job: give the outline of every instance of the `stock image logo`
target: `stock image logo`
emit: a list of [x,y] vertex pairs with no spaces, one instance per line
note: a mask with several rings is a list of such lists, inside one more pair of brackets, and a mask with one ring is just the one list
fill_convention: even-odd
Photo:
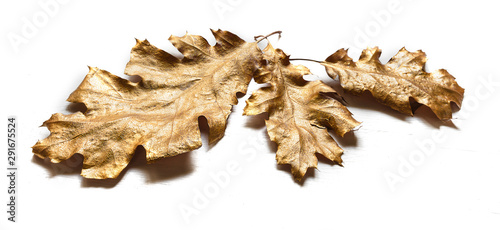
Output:
[[[396,168],[384,172],[384,177],[388,186],[392,192],[396,191],[398,187],[409,179],[417,171],[418,167],[423,165],[432,155],[436,154],[436,150],[439,145],[446,142],[449,134],[453,130],[447,129],[441,129],[439,130],[434,130],[425,138],[419,140],[415,140],[415,149],[411,151],[409,155],[405,157],[401,156],[398,157],[398,164]],[[469,94],[466,94],[462,103],[462,107],[458,115],[460,119],[453,120],[453,123],[458,126],[462,125],[470,117],[481,108],[481,102],[492,98],[498,90],[500,83],[492,74],[487,76],[481,76],[477,77],[479,84],[476,88],[472,89]]]
[[12,47],[16,53],[19,52],[22,46],[28,44],[30,40],[34,38],[38,35],[39,31],[48,25],[50,21],[50,19],[55,18],[61,9],[61,7],[69,2],[69,0],[40,0],[37,2],[39,7],[38,11],[27,17],[23,17],[20,19],[22,23],[21,27],[16,31],[11,32],[6,35]]

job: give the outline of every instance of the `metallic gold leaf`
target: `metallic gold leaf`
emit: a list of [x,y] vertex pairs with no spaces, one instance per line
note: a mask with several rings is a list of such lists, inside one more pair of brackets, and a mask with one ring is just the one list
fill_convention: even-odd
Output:
[[270,115],[266,123],[268,133],[272,141],[277,143],[278,148],[276,157],[278,164],[290,164],[292,173],[296,180],[301,180],[309,167],[317,167],[317,159],[315,154],[319,153],[340,165],[343,151],[329,134],[327,129],[333,129],[338,135],[342,136],[360,124],[352,117],[350,112],[338,101],[322,93],[337,93],[330,87],[320,81],[307,82],[303,79],[303,75],[310,74],[309,69],[301,65],[291,65],[288,56],[281,50],[268,45],[264,51],[264,58],[268,60],[268,64],[255,79],[259,83],[270,83],[269,87],[260,88],[251,95],[244,110],[244,115],[256,115],[266,112]]
[[182,37],[171,36],[169,40],[185,57],[181,60],[164,51],[153,46],[147,41],[138,41],[131,53],[131,58],[124,72],[129,75],[139,75],[142,79],[139,83],[134,83],[96,68],[92,68],[81,84],[67,99],[71,102],[84,103],[88,109],[84,114],[80,112],[69,115],[55,114],[43,124],[51,131],[50,136],[36,143],[33,147],[34,154],[42,158],[49,158],[56,163],[69,158],[77,152],[84,156],[82,175],[87,178],[116,178],[130,161],[137,146],[141,145],[145,147],[147,160],[152,161],[160,158],[173,156],[196,149],[202,145],[198,123],[198,117],[203,116],[207,119],[209,127],[209,140],[212,144],[223,137],[231,107],[237,103],[236,92],[246,93],[247,86],[262,61],[262,53],[255,42],[247,43],[235,35],[226,31],[212,31],[217,41],[216,46],[210,46],[203,37],[187,34]]
[[460,107],[463,99],[464,89],[459,86],[452,75],[450,75],[445,69],[440,69],[432,73],[425,72],[424,66],[427,59],[425,53],[420,50],[416,52],[408,52],[404,47],[385,65],[381,64],[379,60],[381,50],[377,47],[363,50],[361,55],[359,61],[355,62],[347,55],[347,50],[341,49],[330,56],[323,63],[329,76],[335,79],[338,75],[342,87],[349,92],[357,95],[366,90],[370,91],[375,98],[383,104],[387,105],[396,110],[409,115],[413,115],[409,101],[410,97],[419,103],[428,106],[436,114],[439,119],[443,120],[452,118],[452,113],[450,102],[454,102]]

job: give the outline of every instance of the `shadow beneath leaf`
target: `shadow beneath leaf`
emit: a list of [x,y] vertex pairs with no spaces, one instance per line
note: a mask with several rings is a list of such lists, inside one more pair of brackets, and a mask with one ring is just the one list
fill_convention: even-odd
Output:
[[265,119],[266,121],[269,117],[268,113],[266,112],[256,115],[248,116],[246,116],[247,118],[245,125],[245,127],[248,127],[254,129],[260,129],[264,127],[265,127]]
[[153,162],[146,162],[146,153],[145,149],[141,146],[139,146],[136,152],[137,161],[132,163],[131,168],[135,168],[139,169],[144,172],[147,176],[147,183],[155,183],[163,181],[168,180],[176,179],[187,175],[193,172],[194,169],[191,155],[192,151],[175,156],[166,158],[159,159]]
[[[402,121],[406,121],[412,118],[412,116],[406,115],[395,110],[378,102],[373,95],[369,91],[365,91],[359,95],[355,95],[345,92],[337,79],[332,81],[328,81],[328,85],[341,94],[343,98],[347,105],[345,106],[349,109],[350,107],[357,108],[365,110],[370,110],[379,112],[384,113],[397,119]],[[448,126],[446,127],[456,128],[451,119],[443,121],[438,118],[430,108],[417,102],[412,98],[410,98],[410,104],[415,117],[421,119],[434,128],[438,128],[442,126]],[[451,102],[452,109],[453,113],[459,110],[458,106]]]
[[332,161],[326,157],[320,154],[316,154],[316,156],[318,160],[319,163],[325,164],[331,166],[341,166],[339,165],[333,161]]
[[82,187],[100,187],[111,188],[119,183],[128,170],[140,170],[145,177],[147,183],[158,183],[167,180],[171,180],[185,176],[193,172],[193,167],[191,159],[191,152],[184,153],[176,156],[159,159],[153,162],[147,162],[146,157],[146,151],[143,146],[138,146],[133,157],[128,165],[120,174],[118,178],[114,179],[91,179],[83,178],[82,183]]
[[270,137],[268,135],[267,130],[263,130],[265,137],[266,135],[267,145],[271,153],[275,155],[278,149],[277,145],[278,144],[270,140]]
[[200,131],[200,137],[202,140],[202,148],[207,148],[204,150],[208,151],[219,142],[217,141],[216,141],[213,143],[209,143],[209,141],[210,127],[209,127],[207,118],[204,116],[199,116],[198,119],[198,127]]
[[[120,174],[117,178],[103,179],[94,179],[82,178],[81,187],[90,187],[113,188],[118,184],[130,169],[134,170],[139,169],[146,177],[146,183],[155,183],[167,180],[171,180],[185,176],[193,172],[193,166],[191,160],[191,151],[177,156],[160,159],[154,162],[147,163],[146,158],[146,151],[142,146],[138,146],[133,157],[128,165]],[[83,156],[80,154],[74,154],[72,157],[59,163],[52,163],[48,158],[42,159],[36,156],[32,156],[32,162],[45,168],[49,171],[49,175],[52,177],[60,175],[79,175],[81,172],[83,164]]]
[[81,187],[89,188],[93,187],[106,188],[112,188],[116,186],[121,180],[123,177],[125,169],[117,178],[103,179],[96,179],[82,178],[81,185]]
[[291,170],[291,165],[287,164],[281,164],[283,165],[277,164],[276,165],[276,169],[284,172],[288,174],[291,180],[292,180],[297,184],[301,186],[304,186],[306,180],[308,180],[308,178],[314,178],[315,176],[315,170],[310,168],[306,171],[306,173],[303,178],[299,181],[294,178],[292,173]]
[[426,123],[434,128],[438,129],[442,126],[448,127],[451,128],[458,129],[455,125],[452,120],[440,120],[429,107],[422,105],[421,104],[414,112],[414,117],[418,118],[421,120],[425,121]]
[[81,171],[83,164],[83,156],[79,154],[74,154],[73,156],[66,160],[59,163],[52,163],[49,158],[43,159],[34,155],[32,157],[31,162],[43,167],[49,172],[49,177],[54,177],[60,175],[79,175]]
[[87,108],[84,103],[71,103],[67,105],[66,110],[69,112],[73,113],[80,112],[85,113],[87,110]]
[[140,83],[138,82],[142,81],[142,77],[141,77],[138,75],[130,75],[132,76],[125,75],[125,77],[123,77],[133,83]]
[[246,94],[242,92],[236,92],[236,96],[238,99],[244,97]]
[[354,130],[347,133],[342,137],[336,134],[335,133],[333,130],[328,130],[333,139],[338,143],[340,147],[345,146],[353,146],[353,147],[357,146],[358,139],[357,138],[355,134],[356,131]]

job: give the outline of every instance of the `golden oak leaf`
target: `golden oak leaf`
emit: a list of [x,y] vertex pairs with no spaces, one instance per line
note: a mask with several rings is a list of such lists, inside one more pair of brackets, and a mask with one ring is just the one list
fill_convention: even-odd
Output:
[[303,79],[303,75],[311,74],[305,66],[290,64],[288,56],[281,50],[268,45],[264,50],[264,57],[269,63],[254,80],[259,83],[269,83],[270,87],[263,87],[252,93],[244,110],[244,115],[256,115],[266,112],[270,115],[266,123],[267,131],[272,141],[277,143],[278,147],[276,157],[278,164],[290,164],[292,173],[296,180],[301,180],[309,167],[317,167],[317,158],[314,154],[318,153],[339,164],[342,162],[341,157],[343,151],[329,134],[328,129],[333,129],[338,135],[342,136],[360,124],[352,117],[350,112],[338,101],[325,95],[324,93],[337,93],[330,87],[320,81],[307,82]]
[[338,75],[342,87],[349,92],[358,95],[364,91],[370,91],[375,98],[381,103],[389,106],[393,109],[409,115],[413,115],[409,101],[410,97],[419,103],[427,106],[436,114],[439,119],[443,120],[452,118],[452,113],[450,102],[454,102],[460,107],[463,99],[464,89],[459,86],[452,75],[450,75],[445,69],[440,69],[430,74],[424,70],[424,66],[427,59],[425,53],[420,50],[416,52],[408,52],[404,47],[385,65],[381,64],[379,60],[381,50],[377,47],[363,50],[359,60],[355,63],[347,54],[347,50],[341,49],[330,56],[322,63],[325,67],[329,76],[335,79]]
[[153,46],[147,41],[138,41],[131,53],[131,58],[124,72],[129,75],[139,75],[142,79],[137,84],[96,68],[92,68],[81,84],[69,97],[67,101],[85,104],[88,109],[84,114],[80,112],[69,115],[55,114],[43,124],[51,131],[49,137],[36,143],[32,150],[36,155],[43,158],[47,157],[56,163],[69,158],[76,153],[82,154],[84,158],[82,176],[95,179],[116,178],[130,161],[137,146],[141,145],[145,148],[147,160],[152,161],[159,158],[173,156],[199,148],[202,144],[198,122],[198,117],[203,116],[207,119],[210,130],[208,139],[212,144],[223,137],[231,107],[237,103],[236,92],[246,93],[247,86],[262,61],[262,53],[255,42],[247,43],[235,35],[226,31],[213,31],[217,44],[211,47],[203,37],[187,34],[182,37],[171,36],[169,39],[184,56],[181,60],[164,51]]

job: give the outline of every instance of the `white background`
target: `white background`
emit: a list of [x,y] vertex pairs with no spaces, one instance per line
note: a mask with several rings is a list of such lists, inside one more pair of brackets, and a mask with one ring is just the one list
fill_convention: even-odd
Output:
[[[18,122],[18,211],[16,224],[7,221],[7,177],[0,176],[0,229],[105,229],[184,229],[218,228],[223,229],[443,229],[500,229],[500,148],[498,144],[498,101],[500,93],[498,59],[500,37],[498,33],[498,7],[489,1],[391,1],[353,1],[284,1],[280,2],[240,0],[174,1],[77,1],[59,2],[48,10],[41,5],[49,0],[34,1],[1,1],[0,6],[1,36],[1,117],[5,129],[8,115],[16,115]],[[294,57],[322,60],[340,48],[351,48],[348,54],[356,60],[362,48],[378,45],[383,51],[381,59],[383,64],[403,46],[412,51],[423,49],[428,56],[427,70],[446,68],[466,91],[464,105],[449,122],[440,122],[425,105],[417,110],[414,117],[405,116],[377,103],[368,95],[357,97],[343,94],[356,119],[364,123],[357,131],[342,138],[334,136],[344,149],[344,167],[333,165],[321,158],[317,170],[310,169],[303,183],[294,183],[288,166],[276,166],[275,155],[276,146],[268,141],[262,117],[241,117],[248,94],[241,98],[230,117],[225,137],[213,147],[207,146],[206,129],[202,135],[205,145],[198,150],[146,166],[143,152],[138,153],[119,179],[102,181],[86,180],[79,175],[82,157],[76,157],[62,164],[55,164],[33,157],[30,147],[48,135],[47,129],[39,126],[57,111],[66,114],[76,111],[65,99],[79,84],[88,71],[87,65],[101,68],[126,78],[123,72],[136,38],[147,39],[156,46],[175,54],[180,55],[167,40],[170,35],[182,36],[186,32],[203,36],[214,44],[209,28],[229,30],[250,42],[254,36],[282,30],[282,38],[272,37],[269,41]],[[306,77],[311,80],[321,79],[338,89],[336,82],[328,78],[323,68],[316,63],[296,62],[308,66],[315,75]],[[238,168],[224,184],[217,184],[212,176],[227,173],[228,164]],[[3,154],[0,158],[1,171],[6,172],[6,141],[0,141]],[[23,34],[23,28],[32,23],[36,30]],[[252,81],[249,92],[260,87]],[[16,36],[22,38],[19,44],[11,41]]]

